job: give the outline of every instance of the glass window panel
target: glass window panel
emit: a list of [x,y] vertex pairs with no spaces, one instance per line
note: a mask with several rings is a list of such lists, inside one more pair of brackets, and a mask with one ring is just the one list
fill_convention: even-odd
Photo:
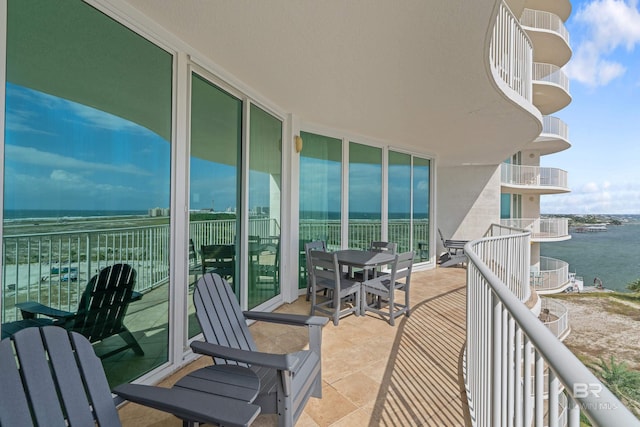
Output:
[[412,227],[413,233],[413,249],[416,254],[416,261],[422,261],[429,258],[429,215],[430,193],[430,160],[417,157],[413,157],[413,222]]
[[249,263],[249,271],[248,304],[250,309],[272,298],[280,293],[280,222],[282,159],[282,122],[254,105],[251,105],[250,120],[249,220],[249,239],[248,243]]
[[350,142],[349,149],[349,247],[367,249],[372,241],[377,241],[381,240],[382,198],[382,149]]
[[511,217],[511,194],[509,193],[502,193],[501,196],[501,219],[510,219]]
[[8,1],[6,106],[4,192],[2,321],[4,325],[20,318],[14,304],[29,300],[74,313],[79,310],[79,300],[90,278],[112,264],[127,263],[136,271],[135,290],[142,296],[128,305],[124,323],[144,353],[144,357],[125,347],[121,336],[93,338],[95,351],[101,356],[119,349],[124,350],[102,360],[111,386],[130,381],[168,361],[168,304],[171,106],[173,56],[81,1]]
[[341,244],[341,199],[342,177],[342,140],[306,132],[300,132],[303,140],[303,149],[300,155],[300,223],[299,227],[300,245],[300,288],[306,287],[304,248],[304,243],[313,240],[323,240],[327,243],[327,247],[332,250],[340,248]]
[[391,151],[389,151],[388,190],[388,235],[389,241],[398,243],[398,252],[404,252],[409,251],[411,247],[411,188],[411,156],[407,154]]
[[[239,299],[238,278],[237,246],[238,226],[237,218],[238,206],[238,169],[242,134],[242,101],[217,87],[197,74],[192,74],[191,112],[190,204],[190,245],[194,249],[190,262],[190,280],[195,281],[204,272],[217,272],[231,284]],[[191,294],[189,296],[189,338],[199,333],[199,327],[195,319]]]

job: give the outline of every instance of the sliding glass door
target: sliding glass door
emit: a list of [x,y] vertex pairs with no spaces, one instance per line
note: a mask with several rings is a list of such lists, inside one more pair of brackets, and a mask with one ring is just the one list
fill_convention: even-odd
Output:
[[[238,201],[240,152],[242,141],[242,101],[194,72],[191,79],[190,204],[189,244],[190,248],[190,292],[193,288],[192,284],[205,272],[214,271],[229,282],[239,300],[240,294],[238,268],[239,205]],[[195,319],[191,291],[188,298],[189,310],[189,338],[199,333],[199,327]]]

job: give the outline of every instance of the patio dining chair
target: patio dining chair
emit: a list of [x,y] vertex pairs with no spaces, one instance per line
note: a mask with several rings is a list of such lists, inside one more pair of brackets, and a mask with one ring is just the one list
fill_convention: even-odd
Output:
[[[82,335],[56,326],[27,328],[0,342],[0,426],[122,426],[107,380],[104,369],[89,340]],[[116,388],[115,392],[128,400],[172,414],[182,419],[184,426],[194,426],[200,423],[209,423],[228,426],[249,426],[259,414],[261,408],[246,401],[178,388],[167,388],[135,384],[124,384]]]
[[[397,243],[392,242],[380,241],[372,241],[369,246],[368,250],[376,252],[388,252],[392,254],[396,254],[397,248]],[[350,268],[349,275],[359,282],[365,279],[364,272],[360,271],[353,272]],[[380,273],[380,269],[373,270],[367,270],[367,279],[373,278]]]
[[[360,308],[361,287],[359,282],[343,276],[336,253],[317,251],[311,250],[310,255],[311,299],[311,315],[314,315],[316,311],[327,314],[333,319],[333,323],[337,326],[340,318],[352,313],[359,316]],[[327,290],[327,296],[323,298],[323,301],[319,302],[317,293],[322,290]]]
[[[363,315],[367,310],[388,318],[390,325],[395,325],[395,318],[403,314],[410,316],[410,280],[414,256],[414,252],[410,251],[397,255],[391,264],[390,273],[382,274],[362,282],[362,294],[361,298]],[[397,290],[404,291],[405,297],[404,304],[396,302],[395,295]],[[368,294],[374,297],[372,303],[368,303]]]
[[209,273],[215,273],[226,279],[231,281],[232,286],[236,287],[235,279],[236,257],[236,245],[218,244],[212,245],[201,245],[201,254],[202,275]]
[[103,269],[90,280],[81,296],[76,313],[60,310],[32,301],[16,304],[21,311],[24,320],[17,321],[2,325],[3,338],[27,327],[52,325],[61,326],[68,330],[77,332],[88,338],[93,343],[101,341],[118,334],[124,341],[125,345],[100,355],[102,359],[131,348],[137,355],[144,355],[144,352],[133,335],[124,324],[125,318],[129,304],[142,298],[142,294],[133,290],[136,279],[136,271],[127,264],[114,264]]
[[[311,278],[310,274],[311,270],[310,257],[310,252],[313,250],[327,252],[326,242],[319,240],[313,241],[304,243],[305,264],[306,282],[307,286],[306,291],[306,301],[310,301],[311,291]],[[326,296],[326,289],[324,293]]]

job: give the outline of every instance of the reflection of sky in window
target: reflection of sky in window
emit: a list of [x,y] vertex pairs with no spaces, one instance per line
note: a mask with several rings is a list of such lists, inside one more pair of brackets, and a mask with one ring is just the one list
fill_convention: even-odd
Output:
[[302,156],[300,158],[300,186],[301,190],[300,199],[300,208],[301,212],[340,212],[341,202],[341,163]]
[[5,209],[88,210],[146,210],[153,207],[169,207],[170,159],[170,144],[151,131],[119,117],[85,106],[7,82],[6,93],[5,177]]

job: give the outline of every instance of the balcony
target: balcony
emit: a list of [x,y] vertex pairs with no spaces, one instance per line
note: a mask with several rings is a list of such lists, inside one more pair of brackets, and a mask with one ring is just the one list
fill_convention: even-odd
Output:
[[501,219],[502,226],[515,228],[531,232],[531,242],[549,242],[569,240],[571,237],[568,230],[568,218],[522,218],[518,219]]
[[506,5],[502,2],[499,10],[490,45],[490,60],[494,71],[508,86],[525,99],[530,102],[532,101],[532,44],[527,35],[520,25],[517,19]]
[[[311,398],[297,424],[303,426],[333,426],[469,425],[469,415],[460,371],[461,353],[465,339],[465,321],[466,269],[442,269],[414,272],[412,276],[412,309],[410,317],[401,317],[394,328],[374,314],[362,317],[348,316],[340,320],[339,328],[329,324],[323,330],[322,357],[323,399]],[[250,326],[260,350],[283,353],[300,350],[307,344],[307,332],[305,328],[287,327],[256,323]],[[179,422],[175,417],[133,404],[126,404],[119,411],[125,425],[149,425],[151,419],[160,426]],[[309,314],[309,302],[302,296],[296,302],[280,307],[277,312]],[[211,363],[209,358],[202,357],[160,384],[169,385],[190,371]],[[271,426],[276,424],[276,417],[262,414],[255,422],[255,426]]]
[[566,75],[558,66],[546,63],[541,63],[535,62],[533,70],[533,102],[543,115],[548,115],[560,110],[570,104],[571,98],[569,91],[569,80]]
[[568,125],[559,118],[551,116],[543,116],[543,129],[539,137],[527,145],[527,149],[535,150],[539,152],[541,156],[555,153],[563,151],[571,147],[568,134]]
[[533,46],[533,58],[534,62],[541,62],[563,66],[568,62],[572,54],[569,42],[569,34],[562,20],[556,15],[552,13],[540,10],[524,9],[520,22],[530,38]]
[[572,6],[570,0],[525,0],[525,7],[529,9],[539,10],[546,11],[558,16],[565,23],[572,11]]
[[509,163],[503,163],[501,166],[501,184],[503,192],[511,192],[521,194],[556,194],[569,192],[567,172],[561,169],[535,166],[514,165]]
[[569,273],[569,264],[564,261],[552,258],[541,256],[539,265],[536,269],[531,271],[531,285],[538,294],[549,294],[563,292],[567,287],[574,286],[570,279],[575,278],[575,275]]
[[570,334],[569,315],[569,311],[563,304],[555,300],[547,298],[541,298],[541,313],[539,317],[546,327],[561,341],[565,339]]
[[[640,422],[535,316],[512,291],[528,285],[529,277],[530,233],[494,225],[484,238],[470,243],[466,252],[469,258],[467,277],[467,339],[465,349],[465,383],[474,425],[484,426],[495,425],[564,425],[564,419],[571,427],[580,425],[581,410],[594,425],[610,426],[619,425],[639,426]],[[582,392],[584,386],[597,388],[602,393]]]

